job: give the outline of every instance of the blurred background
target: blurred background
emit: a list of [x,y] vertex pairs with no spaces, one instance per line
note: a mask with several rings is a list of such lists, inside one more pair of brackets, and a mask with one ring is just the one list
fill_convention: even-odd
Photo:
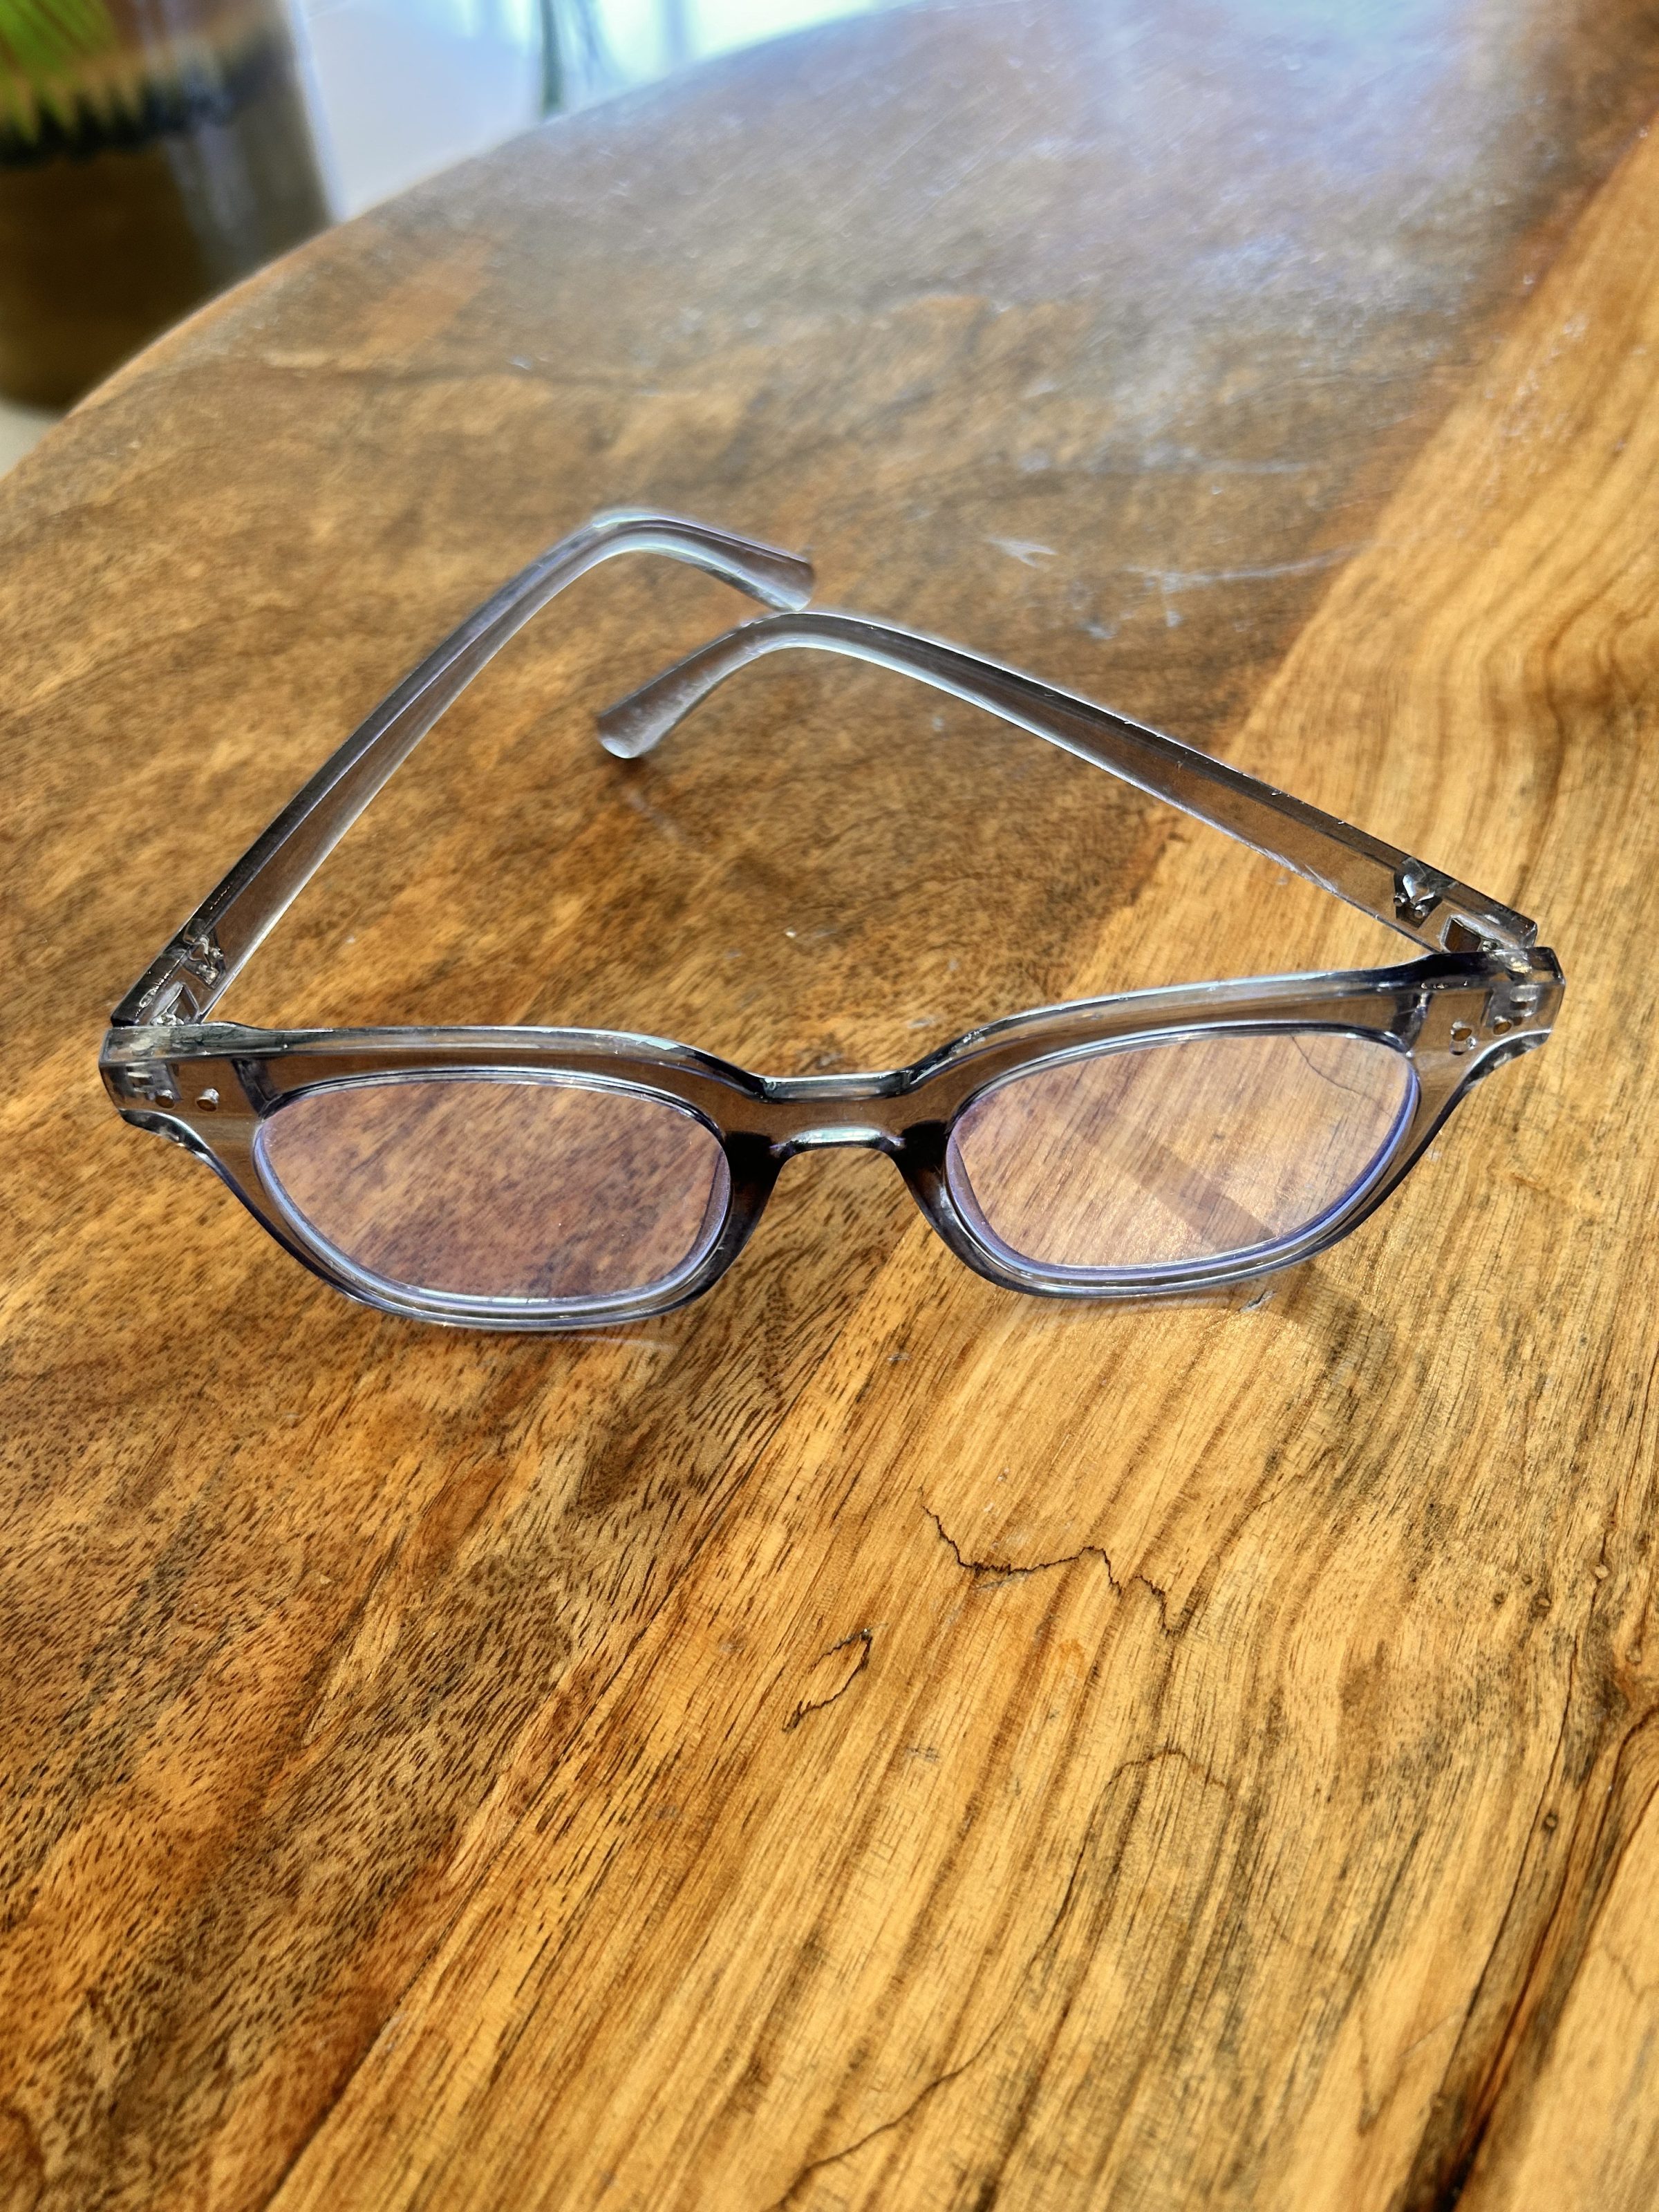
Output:
[[606,98],[713,55],[893,0],[0,0],[0,470],[9,466],[85,391],[191,308],[307,235],[548,117]]

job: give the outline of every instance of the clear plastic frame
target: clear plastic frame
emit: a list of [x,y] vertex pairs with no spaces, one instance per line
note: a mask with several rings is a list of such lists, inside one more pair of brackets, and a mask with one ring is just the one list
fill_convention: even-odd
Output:
[[[1562,973],[1528,921],[1454,878],[1171,738],[957,648],[855,617],[801,613],[811,574],[794,556],[672,517],[603,516],[530,566],[459,628],[342,746],[189,921],[115,1012],[100,1062],[124,1118],[184,1145],[213,1168],[280,1244],[328,1282],[374,1306],[412,1317],[491,1328],[557,1329],[646,1319],[702,1294],[732,1263],[754,1229],[784,1162],[803,1150],[852,1144],[888,1154],[932,1225],[962,1261],[1004,1288],[1055,1297],[1117,1298],[1218,1289],[1305,1260],[1343,1237],[1390,1194],[1470,1085],[1545,1041],[1559,1006]],[[1417,940],[1421,957],[1389,968],[1216,982],[1113,996],[1018,1014],[969,1033],[905,1068],[861,1074],[769,1079],[684,1046],[614,1032],[525,1028],[271,1030],[212,1020],[212,1006],[262,937],[393,769],[501,643],[565,583],[613,553],[641,549],[695,562],[782,611],[718,638],[599,719],[605,743],[619,754],[643,752],[715,684],[762,653],[795,645],[854,654],[952,691],[1243,839]]]

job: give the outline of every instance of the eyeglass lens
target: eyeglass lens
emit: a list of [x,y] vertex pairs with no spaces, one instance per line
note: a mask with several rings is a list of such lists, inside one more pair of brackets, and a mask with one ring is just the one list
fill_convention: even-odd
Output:
[[1342,1206],[1380,1168],[1405,1129],[1415,1095],[1415,1079],[1406,1054],[1376,1038],[1328,1030],[1273,1033],[1218,1030],[1090,1054],[1014,1077],[975,1099],[956,1121],[947,1151],[947,1177],[954,1200],[981,1239],[1024,1265],[1080,1276],[1166,1268],[1263,1250],[1304,1231]]
[[379,1283],[441,1295],[550,1304],[602,1300],[664,1288],[701,1261],[719,1235],[729,1200],[729,1176],[722,1146],[708,1127],[685,1109],[638,1092],[565,1081],[445,1078],[380,1079],[304,1093],[264,1121],[255,1146],[263,1175],[305,1232]]

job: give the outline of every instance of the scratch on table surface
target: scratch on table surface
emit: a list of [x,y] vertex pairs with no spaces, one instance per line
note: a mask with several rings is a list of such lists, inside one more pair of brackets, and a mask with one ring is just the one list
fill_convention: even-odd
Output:
[[1230,582],[1261,580],[1316,571],[1352,557],[1372,541],[1362,541],[1290,561],[1255,566],[1230,567],[1209,571],[1184,571],[1137,565],[1130,565],[1120,573],[1139,577],[1158,586],[1165,594],[1203,588]]
[[1042,559],[1055,557],[1055,550],[1036,541],[989,536],[985,542],[1028,567],[1036,567]]

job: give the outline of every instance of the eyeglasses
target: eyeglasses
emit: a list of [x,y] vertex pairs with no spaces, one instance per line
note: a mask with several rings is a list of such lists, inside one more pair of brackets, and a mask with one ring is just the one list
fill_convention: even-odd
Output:
[[[555,1330],[654,1316],[704,1292],[738,1257],[788,1158],[818,1146],[865,1146],[891,1158],[930,1223],[962,1261],[1003,1287],[1052,1297],[1110,1298],[1226,1286],[1304,1260],[1349,1233],[1395,1188],[1472,1085],[1547,1038],[1564,989],[1560,968],[1528,919],[1443,872],[1191,747],[1029,676],[900,628],[805,608],[812,571],[792,555],[683,520],[625,512],[599,516],[509,580],[386,697],[252,846],[114,1011],[100,1063],[123,1118],[184,1146],[210,1165],[286,1249],[338,1289],[392,1314],[491,1328]],[[1085,1000],[1005,1018],[893,1071],[779,1079],[757,1075],[691,1048],[605,1031],[523,1027],[266,1030],[210,1018],[228,984],[377,791],[483,666],[549,599],[600,561],[640,550],[692,562],[778,611],[713,640],[599,718],[603,744],[619,757],[644,754],[720,682],[768,653],[807,647],[876,663],[972,703],[1228,833],[1416,941],[1420,956],[1389,968],[1213,982]]]

